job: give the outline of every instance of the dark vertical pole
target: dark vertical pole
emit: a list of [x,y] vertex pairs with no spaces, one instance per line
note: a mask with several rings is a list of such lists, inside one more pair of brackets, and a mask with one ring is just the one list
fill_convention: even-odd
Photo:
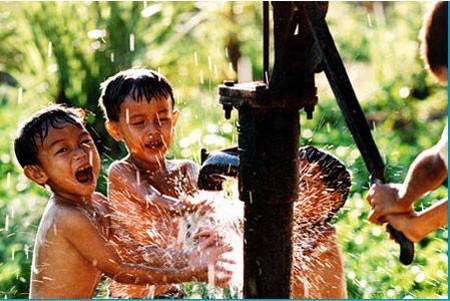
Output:
[[263,82],[267,84],[269,79],[269,45],[270,41],[269,32],[269,2],[267,1],[263,1]]
[[240,154],[239,179],[240,197],[245,203],[244,250],[244,298],[289,298],[292,258],[292,224],[293,202],[297,199],[298,189],[298,157],[299,117],[298,110],[288,109],[258,109],[248,107],[239,109],[239,142]]

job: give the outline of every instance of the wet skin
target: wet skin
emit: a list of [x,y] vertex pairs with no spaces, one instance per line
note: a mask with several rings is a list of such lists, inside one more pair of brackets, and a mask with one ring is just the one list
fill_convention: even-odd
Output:
[[[99,171],[99,156],[90,136],[82,126],[68,123],[62,123],[55,128],[50,127],[46,138],[42,144],[38,142],[38,153],[39,165],[24,167],[25,174],[36,183],[49,186],[53,194],[47,205],[39,226],[33,256],[30,298],[91,298],[102,273],[114,278],[118,281],[126,283],[160,283],[189,281],[195,278],[207,279],[207,266],[174,270],[140,266],[123,262],[106,239],[109,224],[106,200],[102,195],[94,193],[96,181]],[[220,256],[220,251],[210,256]]]
[[[138,263],[149,262],[157,266],[168,266],[180,269],[197,258],[191,254],[184,254],[180,251],[178,237],[178,213],[174,209],[182,207],[184,199],[196,191],[197,167],[193,162],[185,160],[166,160],[165,157],[172,142],[175,125],[178,119],[178,111],[173,110],[170,99],[164,97],[148,101],[144,99],[139,102],[134,101],[130,96],[121,104],[118,122],[107,121],[105,125],[111,136],[117,141],[124,141],[129,151],[129,155],[122,160],[115,162],[110,166],[108,180],[108,198],[112,211],[112,240],[118,253],[127,260]],[[146,298],[150,292],[148,287],[136,285],[125,285],[113,282],[110,286],[111,295],[115,297],[123,297]],[[154,292],[156,296],[167,291],[170,286],[164,285],[157,285]],[[219,280],[216,283],[226,282],[230,278]],[[224,246],[217,246],[216,249],[223,250]],[[139,251],[147,248],[148,252],[144,253]]]

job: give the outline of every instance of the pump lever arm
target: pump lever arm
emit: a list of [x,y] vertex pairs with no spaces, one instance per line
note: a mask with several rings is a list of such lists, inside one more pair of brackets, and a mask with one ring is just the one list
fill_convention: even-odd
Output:
[[[371,182],[384,182],[384,164],[370,131],[367,121],[358,101],[334,42],[330,32],[325,21],[324,14],[319,7],[318,2],[304,2],[306,12],[306,16],[309,28],[312,32],[315,42],[315,50],[321,54],[323,67],[339,106],[343,114],[348,127],[363,158],[371,176]],[[401,248],[400,257],[400,261],[405,265],[409,265],[412,261],[414,257],[414,244],[405,237],[403,233],[396,230],[388,224],[387,229]]]

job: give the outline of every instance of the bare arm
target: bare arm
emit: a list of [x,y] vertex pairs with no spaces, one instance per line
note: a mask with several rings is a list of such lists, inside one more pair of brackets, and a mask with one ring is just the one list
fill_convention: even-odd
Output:
[[368,218],[372,222],[379,224],[384,222],[384,217],[389,214],[412,212],[412,204],[427,192],[436,188],[443,182],[447,175],[447,169],[438,152],[438,148],[434,147],[421,153],[413,162],[409,169],[405,180],[402,185],[394,184],[376,184],[371,187],[367,196],[367,200],[372,208]]
[[165,283],[176,283],[195,280],[200,280],[205,281],[207,278],[207,268],[203,267],[179,269],[173,269],[153,268],[135,264],[121,262],[121,259],[104,237],[99,232],[93,221],[84,213],[80,210],[71,208],[66,210],[64,217],[59,219],[66,238],[79,253],[84,258],[91,263],[108,276],[119,282],[131,284],[141,284],[152,283],[156,284]]
[[418,242],[430,233],[448,224],[448,203],[447,199],[444,199],[422,211],[417,213],[394,214],[386,216],[386,221],[392,225],[396,229],[403,232],[411,241]]
[[406,205],[410,205],[429,191],[436,189],[444,180],[447,176],[447,169],[436,148],[431,148],[421,153],[413,162],[409,169],[405,180],[399,193],[399,201]]

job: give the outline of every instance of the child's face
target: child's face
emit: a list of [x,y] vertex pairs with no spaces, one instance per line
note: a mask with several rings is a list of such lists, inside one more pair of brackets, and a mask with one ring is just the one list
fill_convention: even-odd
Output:
[[153,99],[149,102],[145,99],[139,102],[135,101],[130,97],[127,97],[120,107],[119,122],[109,123],[109,131],[116,140],[123,140],[127,146],[132,157],[145,164],[152,165],[161,165],[171,144],[175,125],[178,118],[178,111],[172,109],[170,97],[162,97],[157,99]]
[[69,123],[61,122],[57,128],[49,127],[48,131],[48,135],[41,146],[38,139],[38,153],[39,167],[44,173],[47,179],[45,183],[49,185],[54,193],[71,198],[78,196],[89,196],[95,191],[96,183],[99,174],[100,166],[100,158],[93,140],[88,131],[80,125],[76,125]]

